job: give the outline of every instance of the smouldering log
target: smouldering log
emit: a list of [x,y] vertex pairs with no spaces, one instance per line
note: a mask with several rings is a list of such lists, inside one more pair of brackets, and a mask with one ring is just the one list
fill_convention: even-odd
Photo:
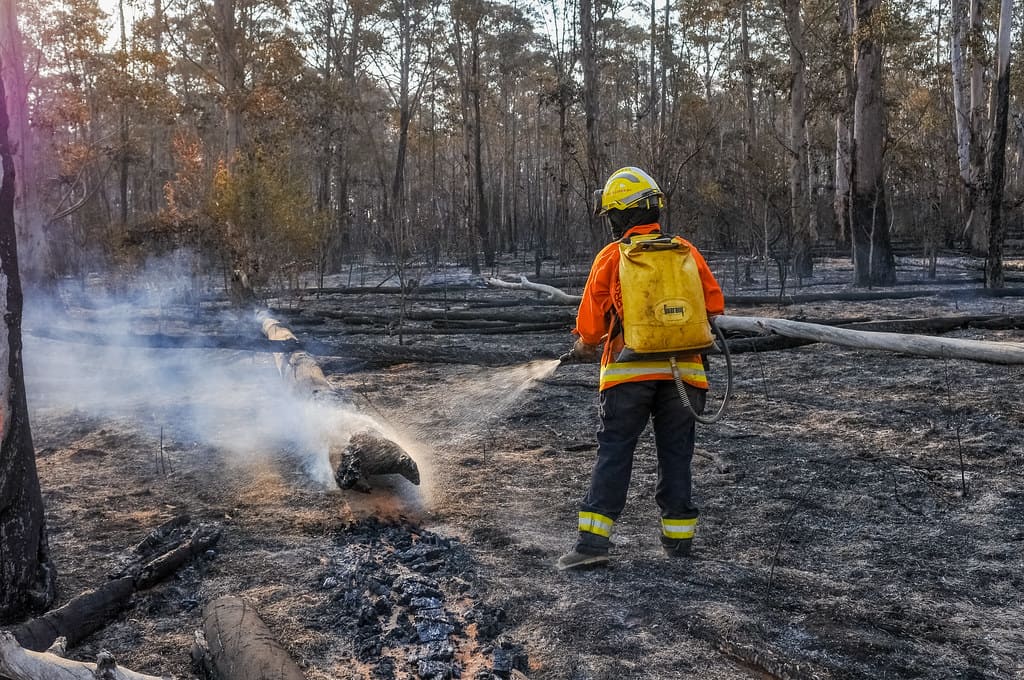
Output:
[[[355,435],[340,453],[334,453],[335,447],[331,447],[335,478],[340,488],[368,491],[370,487],[367,478],[374,475],[399,474],[415,484],[420,482],[419,470],[415,462],[400,446],[378,434],[363,432]],[[281,376],[300,393],[315,399],[339,403],[345,400],[335,392],[316,361],[308,354],[302,350],[274,355]],[[258,316],[264,333],[269,340],[296,342],[295,335],[278,321],[263,313]]]
[[370,487],[367,478],[371,476],[390,474],[399,474],[417,486],[420,482],[419,470],[414,460],[396,443],[372,432],[355,433],[341,453],[332,451],[331,458],[335,468],[335,480],[341,489],[355,489],[361,491],[369,491]]

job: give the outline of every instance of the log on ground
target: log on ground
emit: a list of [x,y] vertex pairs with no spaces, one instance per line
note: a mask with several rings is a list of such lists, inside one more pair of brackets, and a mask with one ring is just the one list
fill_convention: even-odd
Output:
[[78,642],[102,627],[127,606],[128,601],[135,590],[134,578],[130,575],[104,583],[102,586],[82,593],[61,607],[10,629],[15,641],[26,649],[41,652],[49,648],[58,637],[65,637],[69,646],[73,646]]
[[172,546],[146,563],[133,565],[124,571],[124,575],[109,581],[98,587],[80,594],[61,607],[13,627],[9,631],[23,648],[39,652],[46,650],[59,638],[65,638],[68,646],[73,646],[92,633],[104,626],[127,606],[133,593],[153,586],[173,573],[187,561],[213,547],[220,537],[221,530],[214,526],[204,526],[196,530],[190,538]]
[[147,675],[117,666],[112,655],[101,650],[96,663],[81,662],[66,659],[53,653],[33,651],[22,647],[10,632],[0,631],[0,677],[17,680],[162,680],[160,676]]
[[399,474],[417,486],[420,482],[420,474],[415,462],[397,443],[371,432],[361,432],[354,434],[344,449],[339,452],[332,448],[330,455],[332,465],[335,469],[335,479],[340,489],[354,489],[365,492],[371,490],[367,478],[371,476],[387,474]]
[[737,317],[724,315],[715,318],[717,326],[725,332],[736,331],[750,333],[775,334],[798,339],[829,343],[859,349],[874,349],[942,359],[961,359],[1005,365],[1024,364],[1024,343],[995,342],[922,336],[844,329],[780,319],[757,317]]
[[181,566],[190,560],[204,554],[216,546],[223,532],[219,526],[211,525],[198,527],[188,540],[146,564],[141,570],[136,579],[136,588],[141,589],[147,589],[155,585],[172,574]]
[[305,680],[301,670],[259,616],[254,607],[238,597],[226,596],[217,599],[208,604],[204,610],[203,630],[208,647],[209,661],[219,680]]
[[[416,462],[399,446],[379,433],[361,433],[353,436],[341,453],[331,455],[337,462],[335,478],[340,488],[345,489],[356,488],[363,491],[369,491],[368,477],[372,475],[399,474],[417,486],[421,480]],[[317,362],[303,349],[286,354],[275,354],[275,360],[282,377],[298,391],[314,399],[327,400],[335,403],[349,401],[334,391]],[[259,317],[265,335],[269,340],[297,341],[293,333],[281,323],[262,313]],[[329,450],[334,451],[337,447],[333,443]]]
[[[991,330],[1008,330],[1024,328],[1024,317],[981,315],[960,315],[956,316],[882,320],[818,320],[813,322],[807,319],[789,320],[809,325],[817,325],[840,328],[857,331],[874,331],[886,333],[917,334],[939,334],[959,329],[972,328]],[[728,338],[729,351],[734,354],[749,352],[761,352],[794,348],[820,342],[818,338],[774,334],[740,338]]]

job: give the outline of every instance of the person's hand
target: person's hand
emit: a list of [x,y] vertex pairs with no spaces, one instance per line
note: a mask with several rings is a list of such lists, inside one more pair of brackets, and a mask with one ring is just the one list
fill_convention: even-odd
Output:
[[595,362],[598,358],[598,346],[585,343],[581,339],[577,339],[571,349],[560,357],[560,363],[588,363]]

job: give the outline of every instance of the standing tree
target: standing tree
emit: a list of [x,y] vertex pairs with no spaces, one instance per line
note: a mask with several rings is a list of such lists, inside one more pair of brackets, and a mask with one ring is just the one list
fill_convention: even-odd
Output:
[[790,152],[789,174],[790,178],[790,208],[793,249],[792,271],[800,278],[811,276],[813,272],[812,249],[816,235],[811,225],[808,204],[809,196],[806,186],[808,163],[807,127],[804,30],[801,15],[801,0],[784,0],[785,23],[790,45]]
[[[580,23],[581,65],[583,71],[582,98],[585,127],[585,144],[587,155],[586,170],[583,174],[584,196],[589,197],[603,182],[607,170],[602,151],[598,143],[598,128],[600,113],[600,77],[597,53],[595,10],[593,0],[579,0]],[[591,231],[594,244],[602,244],[604,240],[603,228],[595,220],[591,220]],[[650,65],[653,73],[653,59]]]
[[880,11],[881,0],[864,0],[856,4],[854,34],[856,38],[854,58],[856,87],[854,103],[854,125],[851,224],[855,277],[854,284],[859,286],[890,285],[895,282],[895,263],[890,242],[888,215],[884,186],[883,147],[885,112],[882,83],[882,45],[878,43],[882,32]]
[[35,463],[23,374],[21,325],[23,298],[18,266],[14,213],[15,187],[15,171],[12,151],[8,139],[9,122],[4,85],[0,78],[0,162],[2,166],[2,183],[0,187],[0,305],[4,322],[0,324],[0,365],[7,368],[0,378],[0,621],[12,621],[31,611],[49,606],[55,595],[55,573],[49,558],[43,505]]
[[991,141],[989,166],[991,179],[991,215],[988,236],[985,285],[989,288],[1001,288],[1004,283],[1002,256],[1005,227],[1003,219],[1003,201],[1006,145],[1010,91],[1010,40],[1013,5],[1013,0],[1002,0],[1001,4],[997,50],[997,81],[994,87],[993,135]]
[[[851,242],[850,220],[851,216],[852,140],[852,121],[855,91],[855,76],[851,59],[843,59],[839,89],[842,95],[837,98],[835,110],[835,132],[836,136],[834,180],[835,186],[833,205],[836,224],[837,241]],[[854,17],[854,0],[839,0],[836,17],[838,24],[840,43],[844,54],[850,54],[853,39]]]
[[984,0],[969,0],[970,98],[970,181],[968,188],[970,215],[969,221],[972,252],[978,255],[984,254],[987,243],[987,237],[990,220],[991,192],[991,178],[985,171],[985,150],[988,133],[987,103],[985,93],[985,73],[987,69],[987,44],[984,27]]
[[23,246],[24,267],[28,281],[41,280],[46,264],[46,241],[43,235],[44,218],[36,182],[38,154],[30,125],[28,98],[29,76],[25,71],[24,39],[20,30],[17,9],[15,0],[0,0],[0,58],[5,66],[2,76],[10,86],[9,106],[10,125],[9,138],[19,151],[15,156],[16,171],[23,180],[16,189],[15,209],[20,230],[19,238]]

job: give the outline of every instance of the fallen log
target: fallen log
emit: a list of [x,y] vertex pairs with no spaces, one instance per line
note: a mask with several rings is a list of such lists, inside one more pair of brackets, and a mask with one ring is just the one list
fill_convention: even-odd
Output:
[[[560,306],[550,311],[541,311],[537,309],[514,311],[506,309],[447,309],[431,308],[406,310],[405,318],[412,321],[453,323],[461,321],[470,322],[549,323],[571,321],[574,315]],[[309,309],[306,314],[337,319],[349,323],[378,323],[382,324],[395,323],[397,319],[397,314],[359,312],[355,313],[332,310]]]
[[[822,342],[861,349],[877,349],[933,358],[962,359],[999,364],[1024,364],[1024,343],[995,342],[942,338],[862,330],[842,329],[816,324],[760,317],[744,317],[721,315],[716,318],[716,324],[724,332],[741,332],[759,335],[776,334],[801,341]],[[491,278],[488,283],[497,287],[535,290],[548,293],[551,299],[580,302],[580,296],[569,296],[549,286],[530,283],[524,275],[518,285]],[[944,297],[963,295],[985,297],[1024,296],[1024,289],[972,289],[968,291],[929,291],[927,295],[940,295]],[[871,293],[850,292],[836,296],[825,296],[820,299],[870,299]],[[886,296],[905,297],[897,293],[885,293]],[[911,296],[925,291],[908,292]],[[730,297],[729,304],[734,304],[735,298]]]
[[319,357],[347,357],[343,359],[329,359],[320,363],[325,370],[350,370],[354,365],[379,368],[411,363],[473,365],[496,367],[516,365],[540,358],[554,358],[558,355],[553,352],[545,357],[538,356],[537,352],[526,349],[484,349],[461,346],[441,347],[420,347],[409,345],[370,343],[349,343],[342,346],[309,342],[306,347]]
[[178,515],[155,528],[126,554],[108,574],[108,578],[115,579],[125,576],[137,574],[155,557],[168,552],[180,544],[186,537],[187,526],[191,520],[188,515]]
[[[1024,328],[1024,317],[1019,317],[1000,315],[957,315],[951,316],[903,319],[861,321],[835,324],[824,324],[830,326],[834,325],[853,330],[873,331],[897,333],[913,333],[940,334],[963,328],[983,328],[991,330],[1007,330]],[[802,319],[796,319],[796,321],[809,321]]]
[[1024,288],[985,289],[981,288],[966,288],[954,290],[932,289],[875,291],[840,291],[829,293],[813,293],[789,295],[728,295],[726,302],[729,307],[773,306],[785,306],[818,302],[901,300],[925,297],[937,297],[947,299],[965,300],[983,298],[1024,297]]
[[[336,442],[329,442],[329,452],[336,467],[335,479],[341,489],[357,488],[362,491],[369,491],[368,475],[399,474],[417,486],[421,481],[417,463],[400,446],[388,439],[381,433],[364,432],[354,435],[339,453],[334,453],[342,447]],[[275,361],[282,377],[294,387],[299,394],[341,405],[347,401],[336,393],[316,361],[304,349],[287,354],[274,354]],[[297,341],[293,333],[277,320],[262,313],[258,315],[265,336],[271,340]]]
[[204,608],[203,629],[207,646],[208,660],[219,680],[304,680],[304,676],[296,663],[277,640],[252,606],[240,598],[231,596],[217,598]]
[[837,328],[788,320],[757,317],[740,317],[723,315],[716,318],[716,325],[725,332],[734,331],[763,334],[775,334],[797,339],[829,343],[853,348],[883,350],[933,358],[960,359],[999,364],[1024,364],[1024,343],[996,342],[909,335]]
[[153,334],[130,334],[116,335],[90,332],[83,329],[73,329],[53,327],[25,328],[25,334],[38,338],[98,346],[109,346],[163,349],[233,349],[257,352],[272,352],[291,351],[298,348],[298,342],[277,344],[265,338],[246,338],[230,335],[171,335],[159,333]]
[[[310,339],[303,342],[301,347],[315,356],[339,358],[343,363],[373,367],[387,367],[406,363],[463,364],[490,366],[502,366],[518,364],[537,358],[533,354],[526,352],[481,350],[467,347],[418,347],[407,345],[382,345],[378,343],[354,342],[327,342]],[[41,332],[38,336],[58,340],[98,346],[123,346],[150,347],[145,340],[149,336],[138,335],[123,337],[78,333],[68,334]],[[264,338],[263,342],[270,343],[253,348],[252,344],[239,343],[235,349],[275,353],[288,352],[301,348],[297,342],[287,341],[275,345]],[[158,340],[152,347],[169,347]],[[189,347],[194,345],[186,344],[180,346]]]
[[[939,334],[963,328],[976,328],[990,330],[1024,329],[1024,317],[988,316],[962,316],[866,321],[835,321],[821,320],[814,322],[805,319],[793,320],[812,325],[820,325],[860,331],[875,331],[887,333],[918,334],[922,333]],[[730,352],[736,354],[790,349],[820,342],[818,339],[771,334],[744,338],[731,338],[727,340]]]
[[[727,295],[727,304],[732,307],[775,305],[783,306],[815,302],[836,301],[866,301],[908,299],[923,297],[937,297],[960,300],[982,298],[1024,297],[1024,288],[987,289],[983,288],[966,288],[954,290],[933,289],[873,291],[840,291],[829,293],[816,293],[789,295]],[[577,305],[583,296],[571,295],[551,286],[531,282],[526,276],[522,276],[519,283],[513,283],[494,278],[487,279],[488,285],[498,288],[536,291],[547,296],[547,301],[558,304]]]
[[221,535],[220,528],[212,525],[200,527],[184,542],[176,545],[144,564],[134,565],[121,571],[126,575],[111,580],[96,588],[80,594],[61,607],[18,625],[11,627],[9,631],[23,648],[39,652],[46,650],[59,638],[64,637],[68,646],[72,646],[102,627],[124,609],[136,591],[150,588],[173,573],[188,560],[215,546]]
[[380,336],[417,335],[438,336],[461,335],[509,335],[513,334],[546,332],[571,329],[573,325],[571,320],[533,324],[508,324],[496,321],[493,325],[486,326],[482,323],[469,327],[426,328],[404,325],[400,331],[396,328],[364,328],[349,331],[348,335],[375,335]]
[[175,572],[182,565],[195,557],[202,555],[216,546],[221,537],[222,531],[220,526],[201,526],[195,530],[189,539],[172,550],[156,558],[143,567],[135,580],[136,588],[142,590],[152,587]]
[[22,648],[39,652],[46,650],[60,637],[66,638],[68,646],[73,646],[92,633],[101,628],[127,606],[131,596],[136,590],[133,576],[126,576],[105,583],[98,587],[80,594],[61,607],[26,622],[10,628],[9,632]]
[[420,482],[420,473],[414,460],[396,443],[371,432],[360,432],[353,435],[343,450],[337,454],[332,447],[331,456],[332,467],[335,467],[335,479],[340,489],[354,489],[365,492],[370,492],[367,476],[398,473],[417,486]]
[[518,283],[507,282],[493,277],[486,280],[489,286],[500,288],[523,290],[529,290],[543,294],[547,297],[548,301],[556,302],[562,304],[576,305],[581,301],[582,296],[568,294],[561,290],[552,286],[531,282],[524,274]]
[[[337,395],[315,360],[304,349],[294,349],[287,352],[274,353],[275,363],[282,378],[301,394],[307,394],[314,398],[333,398]],[[276,319],[264,315],[260,318],[262,330],[267,339],[276,342],[294,343],[295,347],[301,347],[293,333]]]
[[33,651],[20,646],[14,636],[6,631],[0,631],[0,676],[12,680],[163,680],[160,676],[146,675],[118,666],[110,652],[100,651],[96,663],[73,661],[53,653]]

